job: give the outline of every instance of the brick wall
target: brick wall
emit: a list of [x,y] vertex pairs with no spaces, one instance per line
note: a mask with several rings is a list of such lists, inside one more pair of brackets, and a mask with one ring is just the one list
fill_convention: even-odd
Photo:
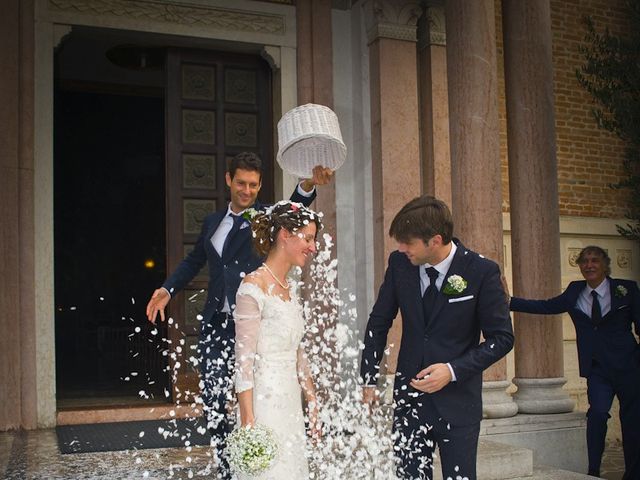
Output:
[[[624,31],[626,14],[623,5],[623,0],[551,0],[551,14],[553,42],[554,81],[558,174],[559,204],[560,215],[612,218],[624,218],[629,192],[611,189],[608,185],[618,182],[624,175],[622,168],[623,144],[610,133],[597,128],[590,110],[594,104],[592,97],[578,84],[574,71],[584,63],[577,47],[583,43],[586,29],[582,21],[584,15],[592,16],[599,31],[606,26],[613,33]],[[500,0],[496,0],[496,26],[497,32],[499,89],[503,194],[503,210],[508,211],[508,178],[507,155],[506,118],[504,96],[502,33]]]

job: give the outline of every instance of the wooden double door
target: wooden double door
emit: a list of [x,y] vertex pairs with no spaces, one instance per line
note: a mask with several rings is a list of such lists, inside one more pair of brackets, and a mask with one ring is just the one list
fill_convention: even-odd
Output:
[[[168,49],[166,60],[166,193],[167,275],[171,274],[197,241],[204,218],[209,214],[227,205],[228,195],[225,179],[226,166],[229,159],[241,151],[256,152],[263,160],[264,170],[260,200],[266,202],[273,201],[273,127],[271,71],[267,63],[257,55],[245,55],[176,49]],[[191,283],[170,302],[170,315],[175,323],[167,328],[170,342],[170,365],[174,389],[174,401],[189,401],[189,392],[198,392],[198,367],[191,364],[188,359],[196,355],[199,327],[198,315],[202,310],[207,294],[208,270],[206,265]]]

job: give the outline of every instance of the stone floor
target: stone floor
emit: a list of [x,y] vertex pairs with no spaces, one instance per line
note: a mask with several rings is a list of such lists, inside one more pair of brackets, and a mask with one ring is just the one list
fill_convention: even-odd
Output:
[[610,480],[621,480],[624,472],[624,460],[621,442],[611,442],[607,445],[603,457],[603,461],[601,469],[601,477]]
[[[34,431],[0,432],[0,477],[7,480],[72,479],[95,479],[114,480],[147,478],[152,479],[167,479],[212,478],[212,459],[208,448],[200,447],[194,448],[189,452],[184,449],[167,449],[61,455],[58,448],[55,430],[38,430]],[[609,444],[604,457],[602,476],[608,480],[621,480],[624,466],[621,446],[617,444]]]

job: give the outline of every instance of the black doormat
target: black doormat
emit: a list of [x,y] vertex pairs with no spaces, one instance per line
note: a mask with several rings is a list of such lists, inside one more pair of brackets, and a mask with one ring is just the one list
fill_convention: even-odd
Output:
[[159,448],[176,448],[199,445],[205,446],[210,444],[210,436],[205,427],[206,423],[202,418],[192,419],[158,420],[91,424],[56,426],[59,450],[62,454]]

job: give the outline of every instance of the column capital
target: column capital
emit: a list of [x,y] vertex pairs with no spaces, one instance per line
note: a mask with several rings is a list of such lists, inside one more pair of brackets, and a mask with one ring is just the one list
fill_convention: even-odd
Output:
[[424,15],[420,17],[418,24],[417,34],[418,48],[421,50],[432,45],[442,46],[446,46],[445,12],[443,5],[430,5],[425,8]]
[[367,32],[367,40],[369,44],[379,38],[388,38],[400,40],[417,42],[416,32],[418,19],[422,13],[421,2],[418,0],[365,0],[362,7],[364,11],[364,15]]

